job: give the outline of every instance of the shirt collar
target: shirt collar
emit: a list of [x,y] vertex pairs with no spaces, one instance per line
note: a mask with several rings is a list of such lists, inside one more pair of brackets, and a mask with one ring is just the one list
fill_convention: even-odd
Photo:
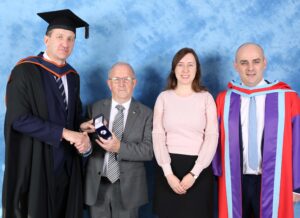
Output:
[[[253,87],[263,86],[261,85],[265,85],[268,83],[263,79],[255,86]],[[243,84],[242,82],[241,84],[245,86],[244,82]]]
[[[132,98],[131,98],[126,102],[119,105],[122,105],[125,109],[126,111],[130,109],[129,108]],[[115,106],[120,104],[117,102],[116,102],[112,97],[112,108],[113,108],[117,107]]]
[[50,60],[51,61],[50,57],[48,56],[46,52],[43,53],[43,58],[47,59],[45,60]]
[[43,54],[43,58],[44,58],[49,61],[52,61],[53,62],[49,56],[47,55],[46,50]]

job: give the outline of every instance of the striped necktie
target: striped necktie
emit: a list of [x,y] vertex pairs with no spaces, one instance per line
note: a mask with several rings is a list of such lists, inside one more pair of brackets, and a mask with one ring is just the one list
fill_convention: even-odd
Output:
[[[107,169],[107,177],[112,183],[116,182],[119,178],[120,174],[119,163],[116,158],[116,154],[113,152],[109,152],[109,155]],[[116,105],[118,112],[115,117],[113,124],[112,130],[117,138],[121,141],[122,136],[124,128],[124,114],[123,112],[125,108],[121,105]]]
[[67,112],[68,108],[66,97],[64,86],[62,82],[62,81],[61,77],[58,77],[54,76],[55,79],[60,93],[64,103],[65,109]]

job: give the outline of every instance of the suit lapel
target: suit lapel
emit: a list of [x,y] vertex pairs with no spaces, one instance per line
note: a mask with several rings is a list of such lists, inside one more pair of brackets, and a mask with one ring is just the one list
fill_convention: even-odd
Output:
[[127,118],[123,135],[123,137],[129,135],[129,134],[133,127],[140,112],[140,109],[138,105],[135,101],[136,100],[132,99],[129,109]]
[[101,112],[104,116],[104,117],[109,124],[110,113],[111,109],[111,99],[108,99],[104,101],[103,104],[103,110]]

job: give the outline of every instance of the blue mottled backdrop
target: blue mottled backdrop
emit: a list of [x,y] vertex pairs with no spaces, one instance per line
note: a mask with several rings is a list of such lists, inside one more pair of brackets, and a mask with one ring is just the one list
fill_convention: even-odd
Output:
[[[290,84],[292,88],[300,92],[299,78],[300,64],[300,0],[250,0],[246,1],[232,0],[213,0],[209,1],[193,0],[167,0],[161,1],[151,0],[147,1],[119,0],[86,1],[82,0],[54,0],[50,1],[30,0],[0,0],[0,71],[0,94],[1,98],[0,115],[0,181],[2,185],[4,165],[4,144],[3,127],[5,111],[5,86],[11,70],[18,60],[27,56],[37,54],[44,49],[43,38],[47,25],[35,14],[39,12],[69,8],[87,21],[90,25],[90,38],[86,41],[83,36],[83,30],[78,31],[75,49],[69,61],[80,73],[81,79],[81,95],[84,105],[110,95],[105,83],[108,68],[114,63],[121,60],[131,63],[136,71],[138,83],[134,96],[138,99],[152,108],[159,92],[163,89],[170,66],[172,58],[176,51],[183,47],[191,47],[196,50],[200,58],[202,65],[204,83],[215,96],[219,91],[224,89],[229,80],[239,78],[232,67],[234,53],[238,45],[247,41],[253,41],[263,45],[268,61],[268,68],[265,77],[271,80],[276,79],[282,80]],[[141,217],[153,217],[150,204],[142,208]],[[149,171],[150,193],[152,189],[152,180],[151,163],[149,163]],[[300,218],[300,208],[297,213]]]

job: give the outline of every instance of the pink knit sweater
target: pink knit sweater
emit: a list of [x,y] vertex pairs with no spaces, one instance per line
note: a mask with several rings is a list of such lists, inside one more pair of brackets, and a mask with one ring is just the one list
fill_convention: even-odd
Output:
[[213,97],[208,92],[194,93],[190,96],[182,97],[177,95],[174,90],[169,90],[161,93],[158,97],[154,108],[153,129],[152,133],[153,137],[154,154],[158,163],[162,168],[165,176],[172,174],[170,154],[168,153],[188,155],[198,155],[198,157],[192,170],[191,170],[195,175],[199,175],[203,169],[207,167],[211,162],[216,150],[218,139],[218,127],[216,107]]

